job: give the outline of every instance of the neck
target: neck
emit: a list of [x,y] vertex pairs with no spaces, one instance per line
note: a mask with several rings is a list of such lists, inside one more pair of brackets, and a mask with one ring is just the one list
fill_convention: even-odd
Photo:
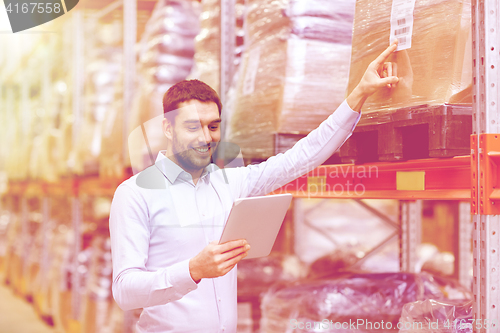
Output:
[[193,182],[196,186],[196,184],[198,180],[201,176],[203,172],[204,169],[195,169],[197,170],[186,169],[183,165],[178,162],[174,155],[166,155],[167,159],[168,158],[180,167],[186,172],[190,174],[192,177]]
[[190,174],[191,174],[193,182],[196,186],[197,182],[201,176],[201,175],[203,171],[204,170],[200,170],[192,172],[185,170],[187,172]]

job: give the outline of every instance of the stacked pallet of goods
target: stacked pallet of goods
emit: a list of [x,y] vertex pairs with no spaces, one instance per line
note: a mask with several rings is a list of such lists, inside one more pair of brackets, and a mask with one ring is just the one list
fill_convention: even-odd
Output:
[[146,26],[139,61],[139,74],[137,92],[135,97],[129,124],[128,148],[130,157],[131,166],[134,173],[138,172],[153,164],[159,150],[165,149],[166,139],[162,131],[161,122],[163,118],[162,98],[165,93],[172,85],[185,79],[191,71],[194,64],[194,40],[199,31],[199,5],[192,1],[181,1],[169,0],[167,1],[159,2]]
[[236,99],[231,120],[229,140],[241,146],[244,158],[264,159],[289,147],[291,143],[285,143],[275,140],[290,135],[303,136],[315,128],[335,110],[345,97],[351,49],[352,24],[354,11],[354,1],[339,1],[335,2],[319,0],[315,1],[287,0],[268,2],[256,0],[247,2],[247,23],[246,48],[242,63],[243,67],[236,89]]
[[387,47],[391,38],[398,38],[400,50],[387,60],[393,63],[393,71],[399,78],[399,82],[393,88],[385,88],[368,98],[363,108],[363,116],[354,135],[340,150],[343,162],[390,161],[413,158],[446,157],[469,153],[469,136],[471,132],[472,96],[471,12],[469,0],[439,1],[416,0],[413,7],[403,8],[393,7],[393,0],[374,1],[366,0],[357,0],[353,34],[351,64],[348,91],[352,91],[361,78],[368,64]]

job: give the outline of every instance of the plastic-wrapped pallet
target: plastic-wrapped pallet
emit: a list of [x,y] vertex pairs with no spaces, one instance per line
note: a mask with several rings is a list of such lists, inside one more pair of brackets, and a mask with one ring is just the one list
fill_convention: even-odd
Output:
[[99,235],[92,240],[92,255],[89,267],[90,270],[88,283],[86,287],[86,295],[84,301],[83,311],[82,330],[83,333],[97,333],[112,332],[109,319],[113,311],[113,305],[114,301],[111,293],[112,275],[111,252],[109,236]]
[[478,320],[477,325],[472,321],[473,317],[473,306],[472,301],[447,301],[428,299],[414,302],[404,305],[399,323],[400,333],[428,333],[432,332],[453,333],[472,333],[474,325],[478,328],[483,328],[483,325],[487,325],[487,328],[494,328],[495,321]]
[[194,62],[193,58],[194,52],[194,39],[199,31],[199,24],[198,9],[195,3],[189,1],[165,0],[157,5],[150,19],[146,25],[144,36],[145,44],[139,58],[139,66],[143,76],[158,85],[165,84],[173,84],[186,78],[189,74],[192,68]]
[[220,2],[217,0],[204,0],[201,2],[202,8],[202,12],[200,18],[200,25],[201,29],[195,40],[195,65],[193,72],[190,76],[199,79],[207,84],[217,91],[219,91],[220,61]]
[[[16,126],[22,140],[13,146],[20,147],[19,156],[15,165],[22,178],[28,176],[32,179],[41,179],[49,181],[55,181],[69,173],[68,156],[72,148],[72,135],[73,115],[71,89],[68,88],[68,84],[71,80],[71,60],[63,55],[70,53],[72,48],[70,21],[63,19],[53,28],[62,32],[56,37],[46,38],[42,45],[36,47],[30,60],[19,76],[24,78],[25,82],[29,82],[27,96],[20,98],[20,110],[17,124],[9,126]],[[26,77],[24,73],[30,73]]]
[[5,264],[6,258],[8,254],[8,236],[9,230],[12,226],[12,222],[11,213],[5,210],[0,210],[0,272],[5,273]]
[[315,128],[335,110],[345,98],[351,48],[351,35],[354,10],[354,0],[338,1],[343,5],[333,6],[326,1],[293,1],[283,0],[268,2],[255,0],[248,2],[247,27],[246,43],[248,48],[244,53],[242,62],[243,68],[237,87],[236,105],[231,120],[231,141],[241,146],[244,158],[264,159],[278,152],[278,148],[275,144],[275,133],[304,135]]
[[[109,111],[104,116],[101,131],[101,143],[99,161],[99,176],[102,178],[118,178],[123,179],[125,168],[123,156],[123,104],[123,98],[122,89],[115,91],[114,99]],[[121,79],[116,82],[117,87],[123,84]]]
[[42,247],[41,253],[44,257],[40,259],[40,270],[33,288],[34,291],[33,296],[34,306],[39,316],[49,323],[53,323],[55,314],[57,310],[54,305],[52,295],[53,281],[58,281],[61,277],[62,256],[65,250],[69,249],[64,246],[70,246],[71,239],[67,237],[70,229],[71,221],[70,198],[55,196],[50,198],[50,218],[47,222],[45,234],[44,236],[41,229],[37,237],[43,238],[45,249]]
[[153,164],[159,150],[165,149],[166,139],[162,131],[163,108],[162,104],[163,94],[174,84],[185,79],[191,71],[194,63],[194,40],[199,31],[199,11],[198,4],[193,1],[164,0],[158,3],[146,27],[139,59],[139,82],[138,89],[135,95],[128,129],[129,135],[127,139],[132,171],[136,173]]
[[238,264],[238,332],[254,331],[258,331],[261,316],[260,305],[261,296],[274,284],[279,283],[289,283],[305,276],[305,265],[295,256],[285,255],[278,253],[273,253],[266,257],[244,260]]
[[238,296],[254,295],[258,295],[267,291],[270,286],[276,282],[291,281],[304,277],[304,266],[296,256],[287,256],[273,253],[266,257],[244,260],[238,264]]
[[[423,0],[416,0],[412,17],[411,48],[397,52],[387,60],[396,64],[395,72],[400,80],[394,89],[385,88],[368,98],[363,107],[364,114],[379,111],[386,113],[390,110],[420,105],[437,105],[446,103],[457,104],[461,103],[472,104],[472,98],[470,93],[472,80],[471,27],[471,17],[470,0],[437,1]],[[391,16],[392,0],[373,1],[367,0],[357,0],[353,32],[351,64],[348,91],[352,91],[359,81],[369,63],[389,45],[391,28],[396,33],[400,43],[407,45],[410,41],[411,24],[404,18],[398,21],[401,26],[391,27]],[[373,119],[369,116],[364,116],[359,124],[381,122],[380,118]]]
[[86,87],[86,99],[83,122],[78,140],[77,147],[75,151],[77,155],[74,158],[74,171],[78,174],[96,174],[99,170],[99,161],[101,153],[102,135],[105,119],[108,113],[114,112],[115,95],[117,92],[119,79],[122,71],[122,52],[120,48],[106,45],[100,47],[87,67],[86,72],[88,76]]
[[[189,78],[196,78],[206,83],[216,91],[219,91],[220,77],[220,51],[221,47],[220,36],[220,1],[216,0],[202,0],[202,12],[200,18],[201,28],[200,32],[196,37],[195,52],[195,66]],[[241,54],[244,48],[244,33],[243,24],[246,6],[243,0],[237,0],[235,4],[235,15],[236,21],[235,30],[235,66],[238,67],[241,61]]]
[[[431,298],[436,300],[457,299],[467,299],[471,297],[470,292],[451,280],[445,280],[423,273],[418,274],[404,273],[383,273],[369,274],[351,273],[329,279],[296,282],[290,286],[271,288],[262,301],[262,316],[261,325],[262,331],[269,333],[283,332],[295,325],[296,332],[318,332],[320,327],[321,332],[359,332],[374,331],[370,326],[378,322],[378,329],[381,329],[380,324],[384,322],[384,328],[396,329],[403,307],[407,303]],[[354,329],[349,324],[350,320],[356,324]]]

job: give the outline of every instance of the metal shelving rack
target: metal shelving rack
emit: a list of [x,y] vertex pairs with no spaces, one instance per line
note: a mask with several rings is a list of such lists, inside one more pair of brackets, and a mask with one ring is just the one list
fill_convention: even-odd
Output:
[[[473,270],[474,318],[483,323],[487,319],[492,325],[486,330],[497,329],[500,318],[500,259],[499,254],[500,246],[500,168],[496,168],[500,161],[500,122],[498,75],[500,43],[498,32],[500,28],[500,7],[496,0],[472,0],[472,24],[474,89],[473,104],[473,135],[471,139],[471,155],[453,158],[423,160],[389,163],[381,163],[359,166],[351,165],[353,169],[376,167],[382,173],[375,180],[369,179],[362,184],[368,189],[361,194],[356,193],[356,199],[376,198],[381,199],[400,199],[400,253],[402,270],[408,271],[414,266],[415,250],[418,243],[421,220],[421,199],[431,200],[436,199],[459,200],[458,237],[459,246],[456,255],[459,280],[464,284],[468,279],[468,267],[470,267],[470,214],[473,214]],[[354,177],[346,176],[332,180],[329,171],[343,166],[323,166],[276,191],[293,193],[295,197],[338,198],[353,198],[352,194],[343,192],[338,196],[331,190],[336,183],[356,185]],[[401,190],[398,185],[398,174],[415,171],[423,173],[424,177],[421,181],[424,185],[424,189]],[[223,42],[221,52],[221,60],[227,59],[232,51]],[[229,22],[231,18],[228,11],[222,10],[221,22]],[[231,0],[221,0],[221,8],[228,8],[234,2]],[[221,86],[224,86],[225,71],[221,67]],[[485,331],[484,327],[474,326],[474,331]],[[310,195],[313,188],[314,195]]]
[[500,283],[500,259],[499,255],[500,235],[500,220],[499,171],[498,166],[500,154],[500,120],[498,74],[500,43],[498,31],[500,27],[500,9],[498,1],[492,0],[472,0],[473,82],[473,135],[471,139],[472,199],[471,209],[473,214],[473,244],[474,272],[473,283],[474,305],[474,317],[482,323],[486,320],[491,324],[488,330],[483,327],[473,327],[476,331],[480,332],[498,329],[500,317],[500,297],[499,293]]
[[[126,149],[128,121],[130,115],[136,75],[136,53],[135,48],[138,32],[144,29],[144,22],[138,22],[138,10],[149,12],[153,9],[158,0],[90,0],[81,3],[69,13],[71,22],[73,44],[72,53],[72,106],[74,117],[73,144],[76,144],[79,134],[79,129],[83,119],[83,95],[85,63],[84,50],[86,34],[85,27],[88,11],[92,11],[92,17],[98,19],[110,14],[121,14],[123,18],[124,77],[123,81],[124,111],[123,121],[124,159],[129,155]],[[22,215],[21,220],[23,232],[27,232],[27,199],[26,195],[28,188],[42,199],[42,232],[46,232],[49,215],[50,196],[64,194],[71,197],[71,204],[72,218],[71,225],[74,232],[73,253],[78,254],[82,249],[82,223],[83,217],[82,210],[81,195],[107,196],[112,197],[116,188],[124,179],[101,179],[97,176],[71,176],[54,183],[37,180],[27,180],[10,182],[8,194],[20,198]],[[69,332],[81,332],[80,316],[82,299],[78,292],[73,292],[71,302],[71,312],[69,326]],[[125,313],[124,333],[132,329],[130,313]],[[80,280],[78,274],[73,274],[71,282],[75,290],[80,290]],[[77,272],[78,264],[77,255],[74,255],[73,272]],[[42,257],[47,256],[47,248],[46,243],[42,249]],[[28,89],[28,83],[25,79],[24,85],[20,87],[21,91]],[[125,171],[125,178],[132,176]],[[42,270],[47,269],[42,265]],[[8,95],[11,90],[7,90]]]

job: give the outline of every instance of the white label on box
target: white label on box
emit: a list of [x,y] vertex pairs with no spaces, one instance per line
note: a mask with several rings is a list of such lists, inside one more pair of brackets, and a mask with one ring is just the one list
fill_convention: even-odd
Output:
[[255,89],[255,82],[258,69],[259,65],[260,55],[260,47],[255,47],[249,51],[247,62],[247,66],[243,84],[243,92],[242,90],[243,95],[248,95],[253,93]]
[[390,42],[391,44],[396,39],[398,39],[398,46],[397,51],[407,49],[411,47],[411,43],[413,26],[413,13],[415,4],[415,0],[393,0],[392,6],[391,17]]

